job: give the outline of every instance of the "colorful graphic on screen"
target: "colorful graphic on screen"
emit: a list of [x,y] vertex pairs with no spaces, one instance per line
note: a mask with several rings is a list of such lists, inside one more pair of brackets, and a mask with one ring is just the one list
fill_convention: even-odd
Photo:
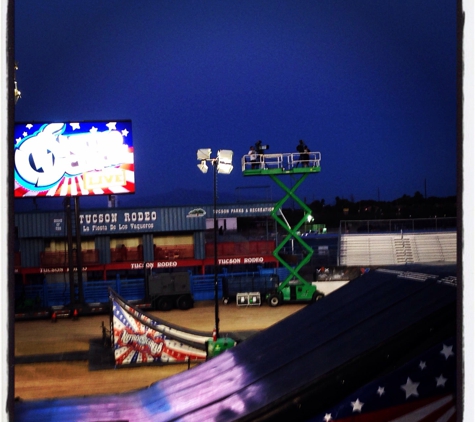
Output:
[[131,121],[95,121],[93,122],[38,123],[16,123],[15,128],[14,167],[15,181],[15,197],[55,197],[135,193],[134,153]]

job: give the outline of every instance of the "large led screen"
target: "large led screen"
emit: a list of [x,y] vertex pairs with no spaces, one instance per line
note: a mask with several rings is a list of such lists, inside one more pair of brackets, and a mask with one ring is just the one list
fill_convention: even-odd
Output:
[[39,123],[15,123],[14,171],[15,183],[15,197],[55,197],[135,193],[134,152],[131,121],[95,121],[91,122]]

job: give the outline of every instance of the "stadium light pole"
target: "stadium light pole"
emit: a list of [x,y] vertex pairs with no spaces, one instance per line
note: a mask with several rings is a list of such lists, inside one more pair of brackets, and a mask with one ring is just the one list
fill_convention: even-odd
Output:
[[208,172],[207,162],[211,163],[213,167],[213,211],[214,233],[214,290],[215,312],[215,324],[216,338],[219,338],[219,320],[218,279],[218,267],[217,236],[218,231],[217,208],[217,173],[230,174],[233,168],[232,161],[233,151],[229,150],[219,150],[216,158],[211,158],[211,149],[199,149],[197,152],[197,160],[199,160],[198,168],[204,173]]

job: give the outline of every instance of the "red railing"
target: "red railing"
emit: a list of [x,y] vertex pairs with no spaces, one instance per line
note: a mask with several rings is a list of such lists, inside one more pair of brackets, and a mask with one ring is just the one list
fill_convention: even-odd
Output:
[[[217,244],[217,250],[218,256],[224,257],[225,256],[259,255],[272,255],[275,248],[275,242],[271,240],[269,241],[260,241],[238,242],[221,242]],[[212,242],[206,244],[206,257],[214,257],[214,243]]]
[[112,248],[110,252],[111,252],[111,262],[139,261],[143,261],[143,247],[139,246],[140,247],[127,247],[123,246],[118,248]]
[[[194,258],[194,250],[193,245],[169,245],[160,247],[154,246],[154,260],[166,260],[189,259]],[[122,247],[111,249],[111,262],[125,262],[142,261],[144,260],[143,253],[143,247],[140,246],[136,247],[126,247]]]
[[[271,255],[275,247],[274,241],[250,241],[248,242],[222,242],[218,243],[218,255],[222,257],[250,255]],[[158,247],[154,245],[154,260],[169,260],[194,259],[194,249],[193,245],[168,245]],[[143,248],[140,244],[138,247],[126,247],[112,248],[110,251],[112,263],[121,262],[143,262],[144,258],[143,253]],[[59,252],[40,252],[40,265],[44,267],[63,267],[69,265],[67,250]],[[82,265],[90,265],[99,264],[99,251],[95,249],[89,250],[82,250],[81,255]],[[205,254],[207,258],[214,256],[214,242],[206,244]],[[21,263],[19,253],[15,253],[15,265],[20,267]],[[77,265],[76,254],[74,250],[73,257],[73,265]]]
[[167,260],[186,259],[190,259],[194,258],[194,249],[193,245],[170,245],[158,247],[154,245],[154,260]]
[[[67,266],[69,262],[68,253],[67,251],[63,251],[59,252],[40,252],[40,265],[44,267],[50,267]],[[81,265],[88,265],[99,264],[99,251],[95,249],[89,250],[81,250]],[[73,255],[73,260],[72,264],[77,266],[77,260],[76,253],[74,250]]]

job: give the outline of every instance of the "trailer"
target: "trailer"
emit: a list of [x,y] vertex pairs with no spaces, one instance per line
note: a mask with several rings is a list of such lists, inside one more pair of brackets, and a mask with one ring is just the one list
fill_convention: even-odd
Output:
[[[266,297],[269,292],[273,291],[279,278],[276,269],[261,269],[257,272],[225,273],[222,282],[223,290],[222,298],[224,305],[234,301],[239,305],[261,304],[260,297]],[[244,297],[259,297],[259,300],[243,300]]]
[[193,307],[194,301],[191,291],[190,276],[189,272],[176,272],[172,273],[148,274],[148,293],[150,297],[152,306],[154,309],[162,311],[168,311],[174,308],[182,310],[187,310]]

